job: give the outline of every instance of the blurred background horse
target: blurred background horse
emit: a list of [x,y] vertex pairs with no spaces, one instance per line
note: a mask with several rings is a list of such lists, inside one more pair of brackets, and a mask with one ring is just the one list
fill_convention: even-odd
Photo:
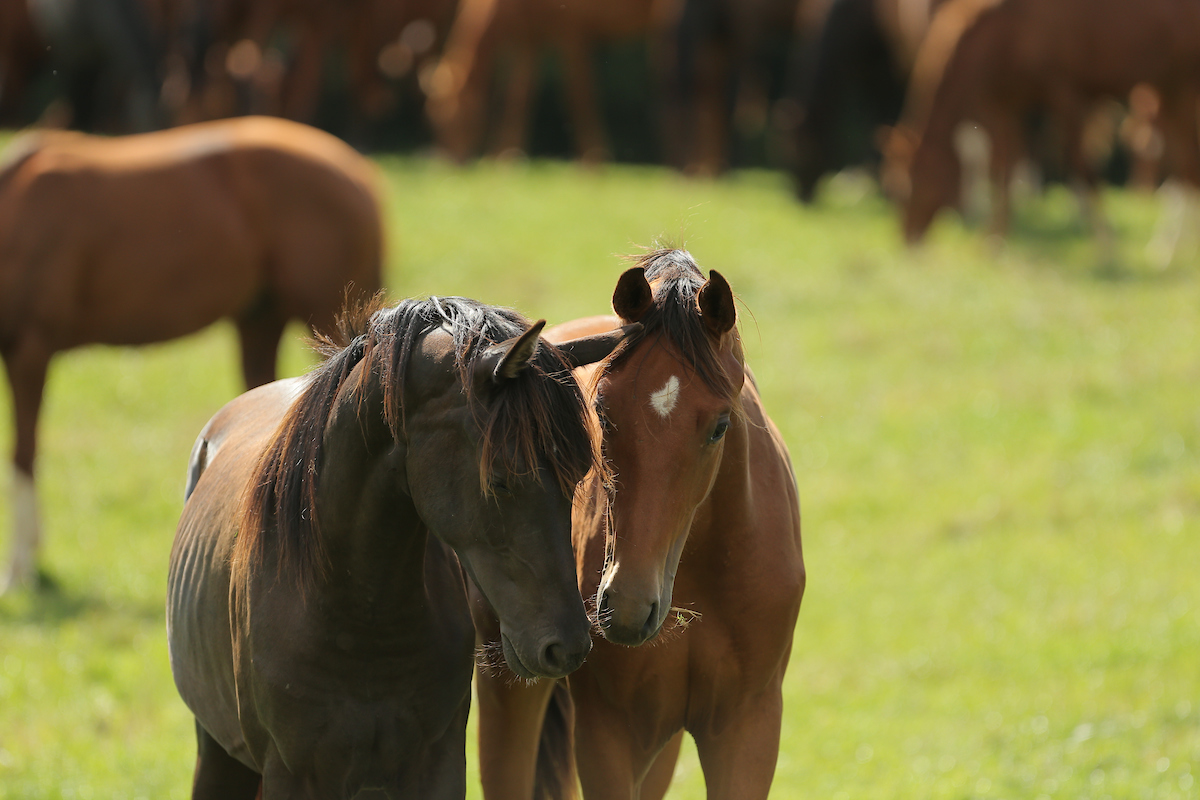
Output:
[[582,0],[463,0],[447,43],[445,54],[432,78],[428,112],[436,131],[439,147],[451,157],[461,161],[475,154],[485,137],[492,76],[502,58],[508,57],[504,113],[490,151],[501,154],[525,151],[528,116],[542,52],[553,47],[561,61],[577,157],[589,162],[604,159],[609,151],[599,113],[591,61],[596,43],[648,34],[670,7],[666,0],[622,0],[600,4]]
[[54,353],[91,343],[128,345],[156,342],[192,333],[225,316],[234,320],[241,343],[243,377],[248,388],[274,380],[277,347],[287,321],[293,318],[320,329],[329,327],[347,294],[370,294],[380,289],[383,235],[374,168],[340,140],[312,128],[272,118],[247,117],[116,139],[57,132],[35,133],[17,143],[0,173],[0,350],[12,390],[16,428],[14,489],[15,545],[8,575],[9,584],[24,585],[33,579],[39,538],[34,485],[35,430],[48,366]]
[[926,33],[932,14],[944,0],[833,0],[807,62],[801,66],[799,107],[802,115],[796,130],[791,166],[799,196],[805,202],[813,201],[820,178],[843,167],[864,163],[879,163],[876,146],[878,126],[894,124],[901,112],[906,84],[918,49]]
[[1193,186],[1200,186],[1200,141],[1197,137],[1197,100],[1200,95],[1200,7],[1189,0],[1148,0],[1136,3],[1119,0],[953,0],[940,10],[918,59],[905,107],[903,126],[893,132],[888,154],[892,191],[902,204],[904,234],[908,241],[920,240],[941,207],[958,207],[961,197],[961,162],[954,148],[955,131],[962,122],[977,122],[989,135],[992,185],[992,231],[1003,234],[1009,223],[1009,185],[1015,163],[1027,150],[1026,122],[1034,112],[1044,112],[1057,129],[1067,168],[1080,193],[1085,213],[1099,231],[1105,228],[1096,205],[1097,174],[1084,149],[1085,124],[1089,111],[1103,98],[1127,99],[1135,88],[1149,85],[1162,100],[1157,119],[1162,127],[1168,168]]
[[[819,18],[825,5],[823,0],[757,0],[683,0],[681,8],[670,22],[661,50],[659,69],[664,73],[661,121],[666,161],[690,174],[716,175],[733,163],[754,163],[745,145],[793,122],[781,114],[776,101],[795,88],[788,83],[794,70],[789,61],[803,57],[801,42],[814,18]],[[778,141],[764,141],[760,157],[779,162]]]

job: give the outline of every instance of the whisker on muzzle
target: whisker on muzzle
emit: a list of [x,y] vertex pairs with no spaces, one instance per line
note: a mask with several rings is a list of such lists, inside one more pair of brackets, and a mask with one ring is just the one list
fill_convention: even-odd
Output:
[[591,631],[594,636],[603,636],[603,623],[612,617],[612,611],[602,612],[599,610],[595,596],[593,595],[584,600],[585,613],[590,623]]
[[643,647],[656,647],[672,641],[683,635],[691,624],[701,619],[702,614],[694,610],[676,606],[670,606],[668,615],[656,637],[640,646]]
[[526,679],[513,672],[509,666],[504,654],[502,642],[498,641],[484,642],[477,645],[474,655],[476,667],[483,674],[493,678],[504,680],[506,684],[510,686],[519,684],[532,685],[538,679]]

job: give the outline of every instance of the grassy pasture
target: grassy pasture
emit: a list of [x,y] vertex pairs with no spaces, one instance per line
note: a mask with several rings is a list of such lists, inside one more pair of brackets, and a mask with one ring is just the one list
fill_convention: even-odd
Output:
[[[891,209],[852,181],[836,182],[814,210],[796,206],[778,175],[742,174],[717,182],[691,182],[659,169],[616,167],[589,173],[561,163],[455,169],[422,160],[385,159],[392,246],[388,282],[393,294],[467,294],[557,321],[604,311],[621,264],[614,256],[658,238],[685,242],[703,266],[721,269],[744,301],[742,330],[767,403],[791,447],[803,504],[809,582],[786,686],[786,720],[773,798],[1196,798],[1200,787],[1200,256],[1194,253],[1162,272],[1142,255],[1158,209],[1154,199],[1114,191],[1105,199],[1122,243],[1116,264],[1101,265],[1068,195],[1055,191],[1022,207],[1014,236],[1000,249],[954,221],[942,222],[921,251],[902,251]],[[179,342],[136,350],[96,347],[65,354],[53,364],[41,428],[40,489],[47,530],[45,561],[57,589],[0,600],[0,799],[186,797],[194,756],[191,720],[169,677],[163,619],[166,568],[190,445],[205,420],[238,390],[233,330],[223,323]],[[684,750],[672,798],[702,798],[704,784],[693,750]],[[284,352],[284,373],[297,374],[311,361],[295,331]],[[0,547],[7,558],[10,523],[7,468],[0,483]],[[0,394],[0,449],[11,448],[10,400]]]

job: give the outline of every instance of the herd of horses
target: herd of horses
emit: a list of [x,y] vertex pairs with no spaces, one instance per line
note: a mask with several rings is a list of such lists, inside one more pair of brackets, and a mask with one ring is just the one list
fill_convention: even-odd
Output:
[[939,209],[960,205],[962,162],[955,148],[955,131],[965,123],[977,123],[988,135],[992,186],[992,231],[1003,234],[1009,223],[1009,185],[1016,162],[1027,150],[1027,124],[1033,114],[1045,114],[1057,131],[1069,179],[1079,187],[1086,214],[1101,227],[1094,195],[1099,178],[1085,148],[1085,127],[1090,111],[1105,99],[1123,99],[1140,90],[1153,92],[1155,121],[1162,133],[1162,167],[1193,188],[1200,188],[1200,140],[1196,126],[1200,93],[1200,7],[1189,0],[1059,0],[951,0],[940,9],[917,56],[901,125],[894,129],[887,145],[885,173],[897,178],[891,188],[903,206],[903,231],[909,242],[921,239]]
[[[786,446],[766,412],[741,346],[733,290],[720,272],[703,273],[686,250],[649,250],[617,280],[609,315],[554,326],[476,300],[435,296],[387,305],[380,290],[384,230],[373,167],[338,139],[304,125],[270,117],[245,117],[117,138],[48,131],[19,140],[0,172],[0,346],[15,398],[14,542],[6,589],[34,585],[39,540],[33,466],[37,411],[51,355],[92,341],[128,345],[180,337],[225,316],[238,327],[247,392],[228,403],[203,427],[188,460],[184,505],[170,557],[166,610],[170,666],[180,694],[196,720],[195,798],[463,797],[465,790],[465,735],[474,681],[479,699],[481,772],[488,797],[573,797],[578,783],[588,797],[663,797],[686,730],[695,738],[711,798],[766,798],[779,749],[783,681],[805,583],[797,489]],[[306,376],[274,381],[277,340],[289,318],[308,323],[324,360]]]
[[[1078,189],[1085,213],[1102,235],[1107,230],[1094,195],[1100,172],[1109,169],[1118,126],[1130,175],[1153,186],[1166,175],[1193,187],[1197,181],[1196,104],[1199,43],[1191,0],[1052,0],[625,0],[404,0],[0,0],[0,122],[27,119],[39,73],[66,102],[51,105],[42,120],[89,128],[139,130],[248,113],[270,114],[312,123],[332,80],[341,94],[342,135],[352,136],[401,105],[410,109],[405,122],[421,129],[404,142],[428,141],[453,160],[527,153],[547,55],[556,60],[574,153],[586,162],[601,161],[614,153],[596,69],[623,43],[637,43],[640,76],[626,80],[648,99],[633,130],[654,144],[640,151],[692,174],[713,175],[731,165],[739,141],[759,141],[760,162],[789,169],[801,200],[812,201],[825,174],[861,163],[880,169],[884,190],[900,205],[906,238],[919,240],[939,209],[962,207],[966,183],[990,174],[992,230],[1003,232],[1010,218],[1008,190],[1014,168],[1023,158]],[[986,135],[984,146],[965,147],[959,133],[969,126]],[[1120,127],[1111,120],[1113,102],[1124,105],[1129,119]]]

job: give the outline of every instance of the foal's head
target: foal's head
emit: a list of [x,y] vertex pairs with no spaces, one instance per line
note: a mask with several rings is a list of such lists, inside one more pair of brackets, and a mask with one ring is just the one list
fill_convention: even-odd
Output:
[[596,379],[594,404],[603,430],[603,452],[614,472],[616,489],[607,518],[606,560],[596,598],[602,630],[610,641],[636,646],[657,635],[669,611],[676,572],[696,511],[712,490],[722,459],[727,433],[741,428],[739,396],[745,376],[733,295],[726,280],[713,270],[706,281],[689,254],[680,250],[661,250],[649,254],[621,276],[613,296],[613,308],[625,323],[642,323],[642,330],[623,344]]
[[577,586],[570,540],[571,507],[575,486],[594,463],[594,437],[588,426],[581,394],[569,377],[570,360],[539,337],[543,324],[494,316],[472,331],[470,319],[430,330],[414,347],[406,391],[402,438],[407,448],[407,485],[417,509],[434,534],[456,551],[459,561],[499,617],[503,652],[510,668],[521,677],[562,676],[577,668],[590,649],[590,636],[580,622],[586,618]]

